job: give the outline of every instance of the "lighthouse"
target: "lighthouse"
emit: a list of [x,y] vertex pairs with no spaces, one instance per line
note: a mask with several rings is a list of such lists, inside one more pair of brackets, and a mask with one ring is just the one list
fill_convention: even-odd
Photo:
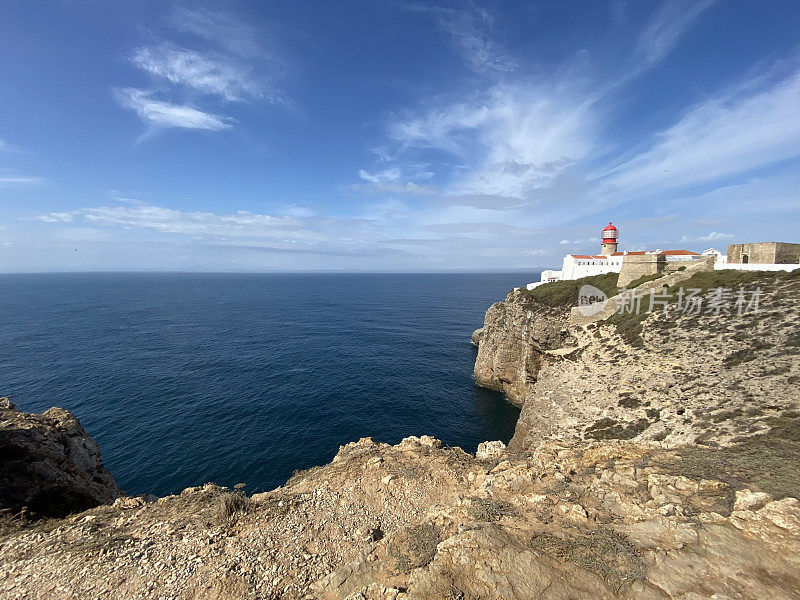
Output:
[[601,255],[608,256],[616,252],[618,247],[618,241],[619,231],[610,221],[607,227],[605,227],[602,233]]

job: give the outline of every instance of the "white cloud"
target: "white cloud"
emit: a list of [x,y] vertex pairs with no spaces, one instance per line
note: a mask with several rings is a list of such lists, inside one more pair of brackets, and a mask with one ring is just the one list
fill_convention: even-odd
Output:
[[[200,9],[176,8],[167,20],[172,35],[177,31],[190,34],[180,45],[164,40],[137,48],[127,57],[131,64],[158,80],[158,91],[129,87],[115,89],[114,95],[120,105],[136,112],[152,129],[179,128],[212,131],[230,129],[236,123],[233,118],[208,111],[197,105],[210,97],[219,98],[227,102],[266,101],[290,110],[296,110],[295,102],[274,87],[273,82],[283,75],[284,64],[262,46],[258,29],[228,14]],[[193,92],[194,107],[187,105],[183,99],[188,91]],[[180,102],[172,101],[177,97],[182,98]]]
[[544,84],[529,86],[498,85],[466,102],[458,102],[432,108],[421,115],[396,121],[390,125],[390,134],[399,145],[401,153],[413,148],[441,150],[456,155],[459,163],[464,163],[464,173],[454,180],[448,193],[509,196],[523,198],[532,190],[547,186],[570,166],[587,155],[594,146],[594,118],[590,111],[591,103],[578,93]]
[[74,212],[52,212],[45,214],[38,215],[34,218],[38,220],[49,223],[62,222],[66,223],[72,221],[74,217]]
[[697,239],[701,241],[709,241],[718,240],[733,239],[735,236],[732,234],[712,231],[708,234],[704,236],[699,236]]
[[733,234],[712,231],[706,235],[702,235],[695,237],[685,235],[680,238],[680,242],[714,241],[726,240],[736,238]]
[[662,60],[673,48],[698,17],[712,6],[716,0],[671,0],[663,5],[650,22],[640,37],[637,48],[637,53],[646,65],[651,65]]
[[[393,167],[373,173],[361,169],[358,174],[360,179],[369,183],[363,184],[353,184],[347,187],[351,190],[368,193],[382,192],[419,195],[430,195],[436,193],[435,189],[431,186],[418,184],[413,181],[408,181],[400,168]],[[432,174],[428,172],[417,171],[412,178],[421,179],[428,179]]]
[[491,14],[472,5],[463,10],[414,4],[405,8],[434,15],[438,23],[458,41],[466,56],[471,57],[473,70],[482,76],[475,93],[455,100],[428,99],[423,110],[404,114],[389,121],[388,135],[395,145],[381,148],[381,160],[391,167],[398,161],[427,152],[451,157],[438,163],[450,173],[450,184],[446,191],[450,196],[473,195],[515,198],[534,201],[534,197],[553,187],[559,177],[576,174],[575,180],[582,180],[580,173],[587,163],[611,149],[601,146],[602,125],[612,91],[618,93],[625,84],[665,58],[691,26],[713,4],[713,0],[673,0],[663,5],[641,32],[635,48],[628,52],[630,59],[601,70],[587,49],[545,73],[537,72],[517,77],[517,84],[512,86],[500,72],[521,69],[525,63],[515,64],[493,39]]
[[251,57],[264,56],[265,50],[259,41],[256,28],[227,13],[199,8],[178,7],[174,9],[167,20],[174,29],[197,36],[213,43],[237,55],[244,57]]
[[347,189],[367,194],[384,193],[398,194],[421,195],[429,196],[434,195],[438,192],[434,187],[426,185],[420,185],[413,182],[397,183],[383,182],[380,181],[363,184],[350,184]]
[[374,183],[387,182],[394,182],[401,178],[401,171],[397,168],[391,168],[375,173],[370,173],[363,169],[359,171],[359,177],[363,180]]
[[649,149],[630,160],[608,171],[607,182],[624,189],[654,191],[694,183],[711,181],[800,156],[800,119],[796,118],[800,99],[800,70],[764,90],[764,79],[748,80],[718,96],[709,99],[691,109],[674,125],[656,136],[656,143]]
[[31,185],[38,184],[44,181],[43,178],[39,177],[13,176],[0,176],[0,185]]
[[128,229],[147,229],[169,234],[176,234],[196,236],[252,238],[301,238],[308,240],[319,238],[318,234],[305,226],[303,219],[290,216],[261,214],[244,211],[239,211],[229,214],[179,210],[150,205],[118,205],[110,206],[89,207],[67,212],[54,212],[38,215],[34,218],[47,223],[84,221],[95,226],[116,226]]
[[311,217],[315,215],[316,211],[310,207],[293,204],[285,207],[280,211],[282,215],[293,217]]
[[211,58],[194,51],[176,47],[170,44],[163,44],[153,47],[141,47],[133,53],[131,60],[137,67],[154,76],[165,79],[173,84],[187,86],[207,95],[217,95],[228,101],[241,101],[247,98],[263,98],[266,94],[248,70],[220,56]]
[[146,123],[155,128],[180,128],[200,130],[217,131],[232,128],[233,119],[211,113],[205,112],[189,106],[173,104],[155,99],[151,92],[134,88],[123,88],[114,90],[115,98],[120,105],[136,112],[139,117]]

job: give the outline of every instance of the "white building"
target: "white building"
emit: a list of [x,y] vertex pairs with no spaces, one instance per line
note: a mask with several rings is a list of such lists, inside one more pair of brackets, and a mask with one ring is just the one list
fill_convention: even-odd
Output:
[[[564,257],[561,270],[547,270],[543,271],[539,282],[531,283],[526,286],[529,290],[545,283],[562,280],[575,280],[583,277],[613,273],[620,273],[625,256],[644,255],[659,255],[664,257],[667,262],[699,260],[702,254],[686,250],[625,251],[617,252],[619,230],[610,223],[602,232],[601,254],[596,255],[586,254],[569,254]],[[703,255],[714,254],[724,259],[720,252],[714,249],[705,250]]]

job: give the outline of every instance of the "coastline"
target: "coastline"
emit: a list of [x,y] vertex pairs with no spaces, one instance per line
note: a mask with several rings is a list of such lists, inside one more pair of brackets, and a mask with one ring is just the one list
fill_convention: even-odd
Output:
[[[474,455],[429,436],[409,437],[394,446],[364,438],[341,447],[332,462],[296,473],[282,486],[259,495],[209,484],[164,497],[124,497],[63,519],[7,523],[0,538],[0,563],[10,575],[0,579],[0,590],[12,597],[70,598],[74,594],[124,598],[144,597],[291,598],[442,600],[455,597],[659,599],[710,598],[712,593],[745,598],[796,597],[800,550],[798,458],[800,415],[790,379],[798,366],[792,357],[798,307],[791,301],[800,286],[797,275],[752,274],[769,292],[767,315],[733,324],[712,315],[667,328],[657,314],[638,321],[563,326],[569,308],[518,290],[489,309],[479,342],[476,371],[520,395],[522,412],[512,444],[483,443]],[[744,356],[736,336],[744,327],[761,331],[761,349]],[[691,349],[706,357],[701,369],[675,359]],[[723,405],[709,383],[723,375],[730,378]],[[754,404],[756,389],[767,390],[769,403]]]

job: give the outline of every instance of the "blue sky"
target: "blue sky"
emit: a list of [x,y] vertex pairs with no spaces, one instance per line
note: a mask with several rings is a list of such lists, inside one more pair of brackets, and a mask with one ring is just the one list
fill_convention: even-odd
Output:
[[490,2],[314,1],[180,3],[67,0],[5,3],[0,32],[0,271],[173,270],[238,271],[352,270],[385,271],[533,269],[560,264],[563,253],[597,251],[601,228],[611,219],[621,228],[621,249],[723,247],[734,241],[800,241],[800,10],[799,2],[629,1]]

